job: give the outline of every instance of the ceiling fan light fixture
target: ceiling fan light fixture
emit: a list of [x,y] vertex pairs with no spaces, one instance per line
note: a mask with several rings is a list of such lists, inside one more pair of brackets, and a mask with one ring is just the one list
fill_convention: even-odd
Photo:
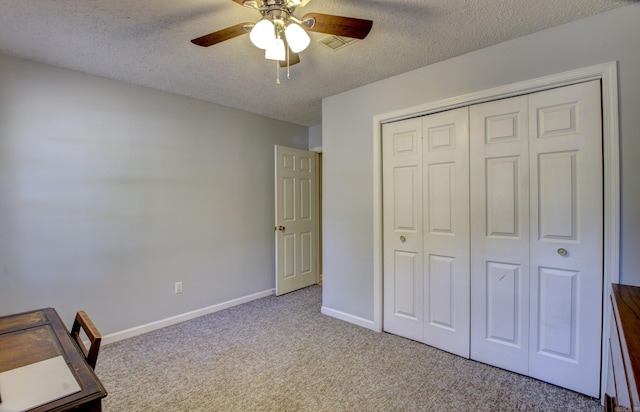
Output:
[[271,60],[275,60],[284,61],[286,58],[286,53],[284,41],[280,38],[276,38],[276,40],[272,42],[272,44],[266,49],[265,54],[265,58]]
[[250,33],[250,39],[253,44],[257,47],[265,50],[269,48],[276,40],[275,32],[275,28],[273,22],[268,19],[262,19],[254,26]]
[[298,53],[306,49],[310,43],[310,37],[303,28],[299,25],[292,22],[287,25],[285,29],[285,34],[287,42],[290,48],[294,53]]

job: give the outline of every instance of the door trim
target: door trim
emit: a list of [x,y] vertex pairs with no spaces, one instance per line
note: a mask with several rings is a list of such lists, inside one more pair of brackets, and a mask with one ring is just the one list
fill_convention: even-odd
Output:
[[[601,64],[481,91],[441,100],[373,116],[373,239],[374,317],[371,329],[381,332],[383,327],[383,295],[382,284],[383,280],[382,207],[382,124],[484,102],[530,93],[592,80],[601,80],[602,98],[604,210],[604,248],[603,252],[605,281],[602,300],[603,332],[601,364],[609,350],[607,337],[610,323],[610,311],[607,298],[611,292],[611,283],[619,283],[620,277],[619,263],[620,259],[619,243],[620,227],[620,181],[619,158],[618,67],[617,61]],[[601,398],[605,392],[607,368],[601,368]]]

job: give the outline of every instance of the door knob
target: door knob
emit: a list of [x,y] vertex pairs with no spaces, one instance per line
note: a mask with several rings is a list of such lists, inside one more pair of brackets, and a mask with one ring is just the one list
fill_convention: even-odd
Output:
[[404,236],[400,236],[400,240],[402,243],[406,242],[406,237]]
[[565,256],[569,253],[568,252],[567,250],[563,248],[559,248],[557,251],[557,253],[561,256]]
[[273,229],[280,231],[284,231],[285,229],[285,227],[283,226],[277,226]]

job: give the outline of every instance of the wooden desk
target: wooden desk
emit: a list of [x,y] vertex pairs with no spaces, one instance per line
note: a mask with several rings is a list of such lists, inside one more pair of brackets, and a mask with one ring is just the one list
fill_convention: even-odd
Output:
[[73,340],[54,308],[47,308],[13,315],[0,317],[0,372],[6,371],[38,362],[58,356],[63,357],[80,385],[81,391],[29,410],[34,412],[55,411],[59,412],[71,410],[82,411],[101,411],[101,400],[108,394]]
[[605,411],[640,411],[640,287],[616,284],[612,284],[612,293],[611,297],[612,309],[612,318],[610,336],[610,352],[608,362],[608,379],[605,397]]

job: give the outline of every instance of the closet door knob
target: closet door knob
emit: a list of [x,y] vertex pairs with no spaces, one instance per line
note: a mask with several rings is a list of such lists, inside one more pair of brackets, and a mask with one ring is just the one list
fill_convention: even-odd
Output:
[[406,242],[406,237],[404,236],[400,236],[400,240],[402,243]]
[[561,256],[565,256],[569,253],[568,252],[567,250],[563,248],[559,248],[557,251],[557,253]]

